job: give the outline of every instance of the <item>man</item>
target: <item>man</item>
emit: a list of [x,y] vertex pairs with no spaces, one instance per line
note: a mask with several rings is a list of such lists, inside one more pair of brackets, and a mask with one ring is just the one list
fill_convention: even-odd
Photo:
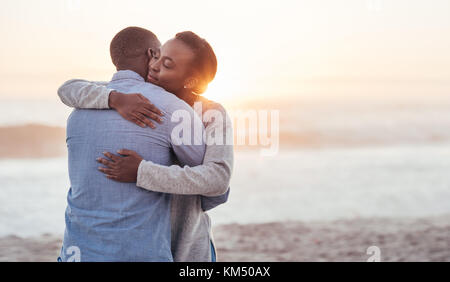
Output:
[[[178,140],[171,140],[172,129],[177,125],[167,120],[154,129],[140,127],[123,119],[115,110],[75,110],[68,119],[67,130],[67,142],[69,153],[69,174],[71,185],[67,198],[68,204],[66,211],[66,228],[60,257],[62,261],[74,260],[89,261],[172,261],[170,219],[170,194],[149,191],[138,188],[134,183],[115,182],[107,178],[98,170],[95,156],[100,156],[104,151],[116,152],[121,149],[125,148],[135,151],[145,159],[161,165],[168,166],[174,164],[176,159],[182,164],[194,166],[202,163],[205,151],[203,140],[203,124],[192,108],[173,95],[154,85],[145,82],[149,60],[147,50],[159,48],[160,43],[154,34],[142,28],[130,27],[119,32],[111,42],[111,58],[118,71],[113,77],[107,87],[125,93],[140,93],[149,100],[167,116],[171,116],[174,111],[182,110],[189,115],[189,125],[185,128],[190,128],[191,143],[178,145]],[[97,101],[101,105],[109,103],[106,99]],[[194,128],[201,128],[202,132],[195,132]]]

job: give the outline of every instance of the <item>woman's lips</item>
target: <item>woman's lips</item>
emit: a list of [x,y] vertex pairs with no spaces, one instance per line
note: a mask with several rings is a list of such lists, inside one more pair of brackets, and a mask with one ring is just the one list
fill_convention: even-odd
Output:
[[156,82],[159,80],[150,74],[148,74],[147,79],[148,81],[152,82]]

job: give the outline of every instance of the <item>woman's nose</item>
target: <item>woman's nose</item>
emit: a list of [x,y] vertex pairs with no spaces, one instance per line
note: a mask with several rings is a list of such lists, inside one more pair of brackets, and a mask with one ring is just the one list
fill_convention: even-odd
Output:
[[159,66],[158,62],[151,62],[150,65],[150,69],[151,67],[152,71],[157,72],[159,72]]

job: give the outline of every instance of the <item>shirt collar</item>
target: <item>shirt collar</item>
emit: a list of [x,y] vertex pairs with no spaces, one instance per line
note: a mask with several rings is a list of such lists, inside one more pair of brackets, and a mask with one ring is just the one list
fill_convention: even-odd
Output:
[[132,79],[140,81],[145,82],[144,78],[143,78],[137,73],[133,71],[129,70],[119,70],[121,71],[117,71],[113,76],[111,81],[119,80],[124,79]]

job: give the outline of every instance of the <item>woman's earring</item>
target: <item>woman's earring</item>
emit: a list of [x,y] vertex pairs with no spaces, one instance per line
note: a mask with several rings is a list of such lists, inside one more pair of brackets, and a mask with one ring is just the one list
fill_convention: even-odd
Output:
[[184,85],[184,89],[187,89],[186,85],[185,87]]

